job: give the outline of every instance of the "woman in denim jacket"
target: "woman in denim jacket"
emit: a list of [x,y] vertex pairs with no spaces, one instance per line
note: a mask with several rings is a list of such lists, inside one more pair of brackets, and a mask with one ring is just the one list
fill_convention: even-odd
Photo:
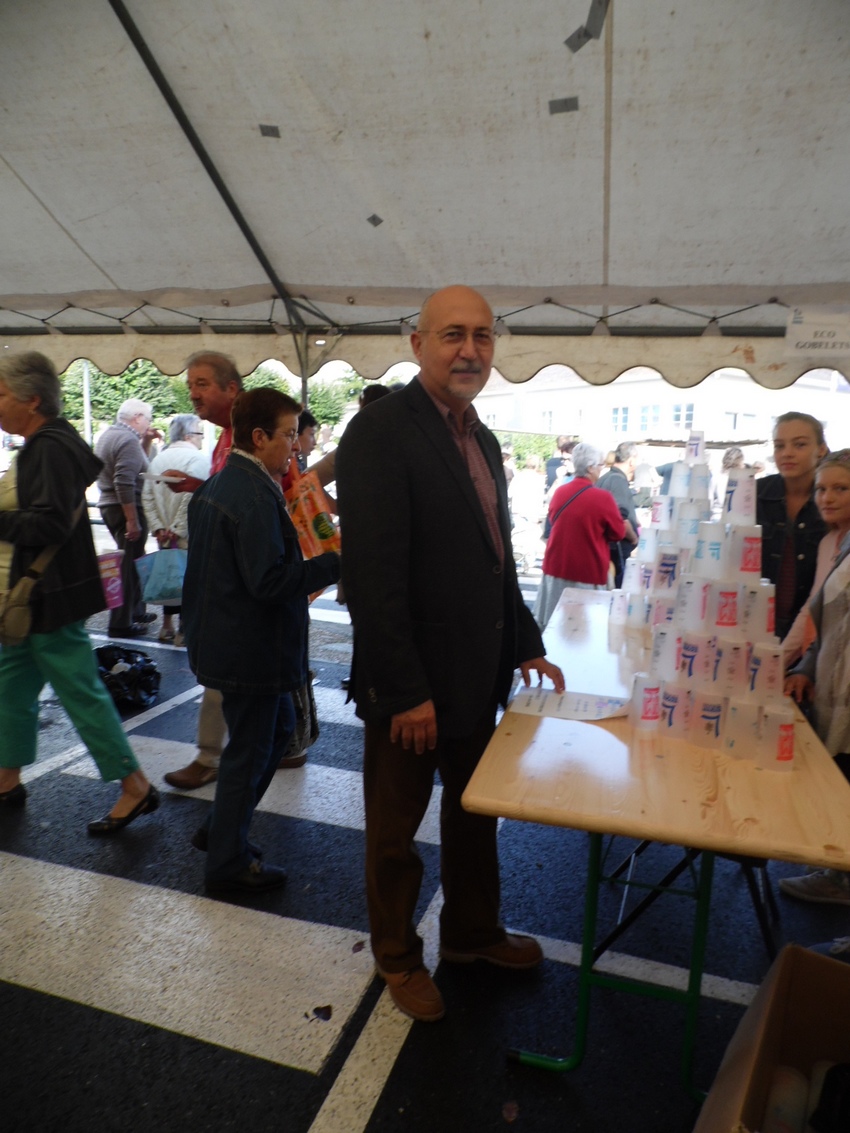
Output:
[[258,851],[248,844],[248,831],[254,810],[267,789],[295,725],[291,693],[307,683],[308,595],[339,579],[339,555],[330,552],[304,561],[296,532],[287,514],[279,479],[287,470],[292,453],[297,453],[298,402],[271,388],[240,392],[232,408],[233,446],[224,468],[194,492],[189,508],[189,548],[183,595],[183,619],[190,666],[202,685],[220,690],[229,739],[221,757],[214,804],[207,825],[197,832],[192,844],[207,852],[205,880],[208,890],[255,892],[282,886],[287,878],[283,868],[260,863]]

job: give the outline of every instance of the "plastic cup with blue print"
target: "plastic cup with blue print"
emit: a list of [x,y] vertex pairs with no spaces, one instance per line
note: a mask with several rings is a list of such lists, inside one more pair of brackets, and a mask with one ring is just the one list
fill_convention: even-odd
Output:
[[688,688],[674,680],[662,682],[661,709],[659,723],[659,730],[669,737],[681,739],[688,739],[690,734],[691,694]]
[[680,658],[680,681],[692,688],[703,687],[712,682],[716,645],[716,639],[712,634],[686,631],[682,635]]
[[717,750],[722,748],[724,735],[726,711],[726,698],[709,689],[698,689],[693,692],[690,735],[691,742],[702,747]]
[[696,548],[692,557],[691,564],[692,571],[700,577],[719,580],[724,577],[725,563],[725,531],[722,525],[709,522],[700,521]]
[[784,690],[784,650],[781,644],[767,641],[758,641],[753,644],[750,654],[747,691],[750,697],[760,703],[785,703]]
[[609,620],[612,625],[625,625],[627,618],[629,600],[629,596],[622,590],[615,589],[610,592],[610,601]]

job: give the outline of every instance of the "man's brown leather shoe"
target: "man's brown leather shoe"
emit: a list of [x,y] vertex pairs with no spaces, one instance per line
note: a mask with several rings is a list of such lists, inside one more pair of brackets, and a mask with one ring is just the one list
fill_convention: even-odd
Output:
[[378,972],[385,980],[393,1002],[400,1011],[414,1020],[426,1022],[436,1022],[444,1016],[445,1009],[442,997],[424,964],[404,973],[385,973],[379,967]]
[[195,760],[186,767],[177,771],[166,773],[163,778],[165,782],[174,787],[184,790],[194,790],[213,782],[217,779],[217,769],[208,767]]
[[497,966],[519,970],[533,968],[543,960],[543,954],[538,942],[531,937],[507,933],[503,941],[475,949],[459,951],[441,945],[440,952],[441,958],[452,963],[471,963],[477,960],[483,960]]
[[279,769],[289,769],[303,767],[307,760],[307,752],[303,751],[294,755],[286,756],[282,757],[278,765]]

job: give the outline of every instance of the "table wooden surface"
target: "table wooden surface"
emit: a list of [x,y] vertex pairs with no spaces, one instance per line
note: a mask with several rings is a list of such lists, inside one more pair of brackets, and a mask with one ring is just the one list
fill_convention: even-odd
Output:
[[[659,734],[634,730],[625,718],[589,723],[526,715],[507,709],[464,794],[463,805],[471,811],[606,834],[618,834],[722,853],[733,853],[850,870],[850,786],[801,714],[795,727],[794,769],[783,773],[758,769],[752,761],[738,759]],[[628,697],[633,672],[647,664],[640,631],[608,626],[608,595],[603,592],[567,590],[545,634],[547,656],[563,668],[568,691]]]

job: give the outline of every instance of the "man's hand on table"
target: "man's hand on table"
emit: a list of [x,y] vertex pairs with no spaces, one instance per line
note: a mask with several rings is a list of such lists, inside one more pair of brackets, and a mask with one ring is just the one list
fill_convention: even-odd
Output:
[[524,685],[529,688],[531,681],[531,671],[535,669],[539,677],[538,683],[542,685],[544,677],[548,677],[552,682],[556,692],[561,693],[565,691],[565,680],[561,668],[547,661],[545,657],[540,657],[521,663],[519,667]]

